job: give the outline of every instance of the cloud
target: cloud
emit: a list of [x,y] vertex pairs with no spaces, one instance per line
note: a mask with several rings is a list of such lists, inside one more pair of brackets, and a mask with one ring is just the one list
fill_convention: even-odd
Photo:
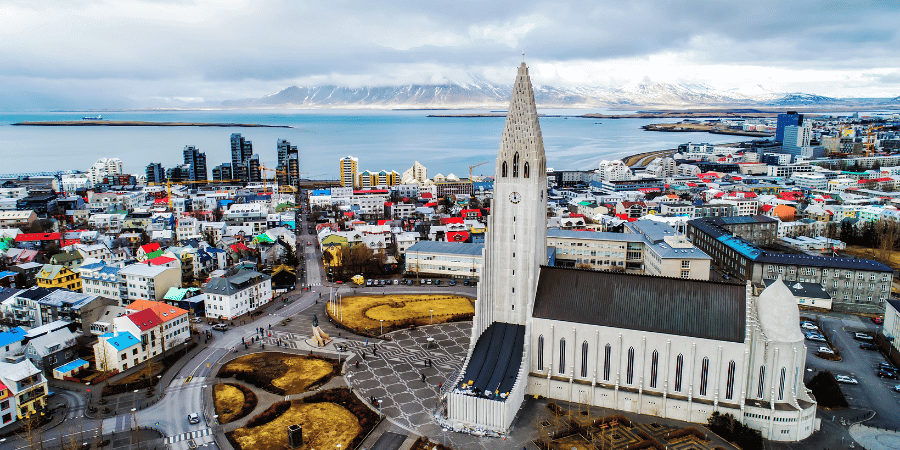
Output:
[[621,86],[642,81],[696,83],[734,89],[750,84],[836,96],[897,95],[900,91],[895,77],[900,59],[900,30],[895,25],[896,6],[893,2],[747,1],[694,2],[682,1],[650,2],[592,1],[553,2],[528,0],[495,2],[467,1],[439,4],[418,1],[374,2],[369,1],[319,2],[229,0],[159,1],[146,0],[6,1],[0,8],[5,24],[0,30],[0,51],[4,56],[0,79],[23,84],[27,89],[0,87],[0,91],[39,92],[47,99],[59,95],[77,103],[155,106],[156,101],[199,103],[260,96],[294,84],[391,85],[482,79],[507,84],[523,50],[539,84]]

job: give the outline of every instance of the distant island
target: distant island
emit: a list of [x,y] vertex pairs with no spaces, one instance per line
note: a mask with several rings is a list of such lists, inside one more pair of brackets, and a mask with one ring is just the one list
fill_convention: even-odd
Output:
[[736,130],[727,128],[717,124],[701,123],[687,123],[683,122],[681,123],[651,124],[640,127],[647,131],[670,132],[707,132],[713,134],[733,135],[737,136],[760,137],[772,137],[773,133]]
[[260,127],[283,128],[291,128],[290,126],[284,125],[249,124],[233,123],[203,123],[181,122],[158,122],[136,121],[93,120],[79,120],[75,121],[28,121],[11,124],[15,126],[119,126],[152,127],[240,127],[245,128]]

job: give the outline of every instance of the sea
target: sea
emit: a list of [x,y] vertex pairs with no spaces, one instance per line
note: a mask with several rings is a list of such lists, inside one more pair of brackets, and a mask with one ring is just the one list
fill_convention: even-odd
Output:
[[[289,126],[291,128],[190,127],[12,126],[16,122],[78,120],[85,116],[97,116],[97,112],[56,112],[0,113],[0,174],[64,170],[86,170],[99,158],[120,158],[127,173],[143,174],[147,165],[153,161],[168,167],[183,163],[182,150],[189,144],[206,153],[208,170],[219,164],[230,161],[230,135],[238,132],[251,142],[262,163],[274,168],[277,160],[276,141],[284,138],[299,148],[301,177],[316,179],[334,179],[338,177],[338,161],[347,155],[358,158],[360,171],[395,170],[401,174],[416,161],[426,166],[429,176],[455,174],[461,178],[468,176],[470,166],[486,163],[473,169],[473,175],[492,175],[504,122],[504,117],[428,117],[437,114],[490,114],[504,111],[476,110],[205,110],[201,111],[102,111],[103,120],[211,123],[242,123]],[[549,168],[560,170],[594,170],[601,161],[622,158],[642,152],[670,149],[687,142],[720,144],[748,140],[753,138],[693,132],[675,133],[643,131],[641,126],[653,123],[677,122],[681,119],[594,119],[577,117],[589,113],[620,114],[624,111],[568,109],[564,110],[539,110],[541,130]]]

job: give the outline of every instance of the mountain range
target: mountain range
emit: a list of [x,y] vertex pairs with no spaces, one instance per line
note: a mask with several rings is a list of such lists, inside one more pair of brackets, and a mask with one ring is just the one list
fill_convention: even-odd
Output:
[[[811,94],[770,92],[758,87],[752,88],[753,94],[713,89],[702,85],[661,83],[639,83],[619,88],[534,86],[535,101],[541,108],[683,108],[706,107],[718,108],[737,107],[774,107],[780,109],[788,107],[847,108],[900,108],[900,96],[893,98],[835,98]],[[351,88],[332,85],[309,87],[293,86],[260,98],[223,101],[221,108],[309,108],[436,109],[505,108],[511,95],[510,86],[499,86],[483,81],[468,83],[452,83],[436,85],[413,85]]]

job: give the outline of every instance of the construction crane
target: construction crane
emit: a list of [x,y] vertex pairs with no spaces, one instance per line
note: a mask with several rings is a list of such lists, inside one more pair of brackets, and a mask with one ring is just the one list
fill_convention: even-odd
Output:
[[871,127],[867,130],[866,135],[866,140],[864,145],[866,152],[866,156],[872,156],[875,152],[875,140],[873,136],[877,137],[877,131],[884,128],[884,126],[878,126],[874,127]]
[[173,209],[172,195],[171,186],[174,185],[199,184],[220,183],[239,182],[242,180],[234,180],[230,179],[228,180],[217,180],[213,181],[209,180],[202,180],[192,181],[188,180],[175,182],[168,180],[164,183],[148,183],[148,185],[153,186],[161,186],[166,185],[166,190],[169,210]]
[[488,163],[491,161],[486,161],[469,167],[469,178],[470,182],[472,179],[472,175],[473,169]]
[[[281,170],[273,169],[268,167],[264,164],[260,164],[260,171],[269,171],[275,173],[275,183],[276,189],[275,189],[278,193],[282,193],[278,185],[278,175],[280,174],[285,176],[288,181],[290,180],[291,176],[289,173]],[[293,193],[297,193],[297,187],[287,184],[282,186],[289,189]],[[299,180],[299,175],[297,176],[298,180]]]

